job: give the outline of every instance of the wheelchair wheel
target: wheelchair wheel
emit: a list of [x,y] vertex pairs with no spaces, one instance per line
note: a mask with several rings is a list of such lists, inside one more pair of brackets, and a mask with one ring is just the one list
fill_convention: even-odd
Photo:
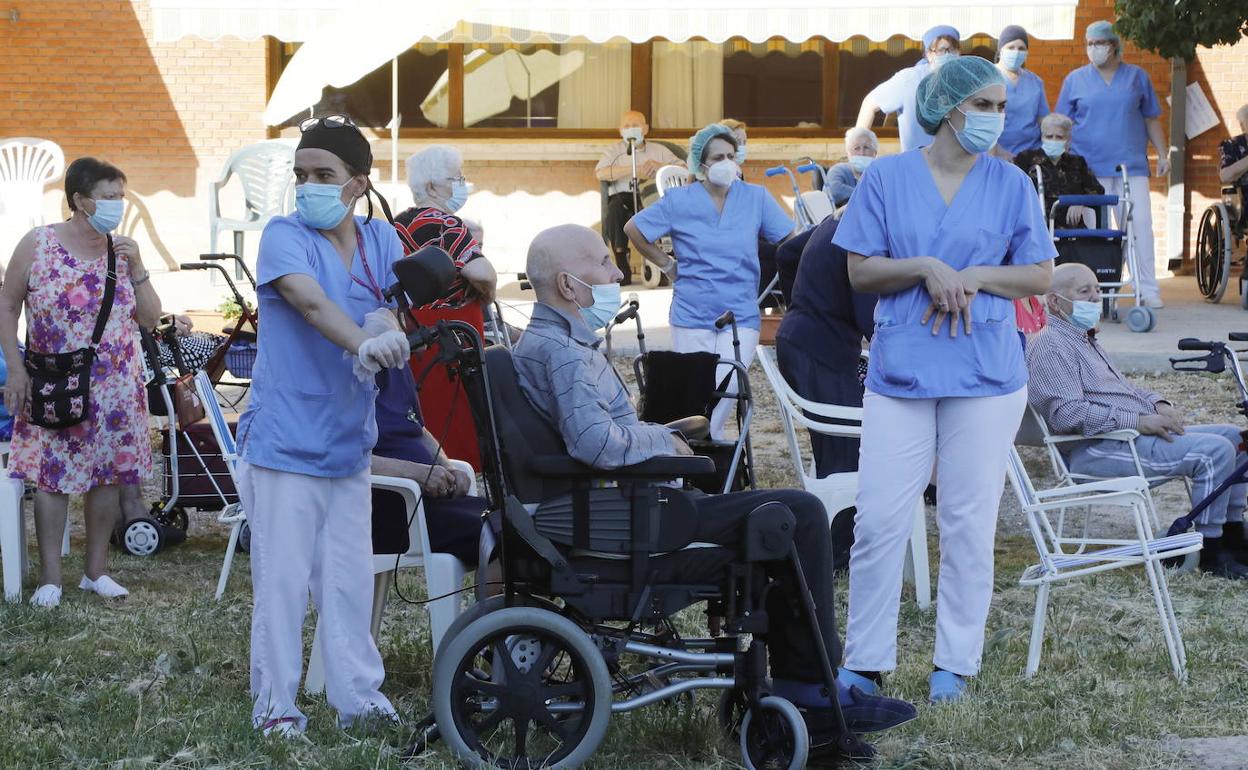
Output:
[[1229,282],[1232,254],[1232,241],[1230,227],[1230,219],[1222,203],[1215,203],[1205,210],[1200,222],[1195,260],[1195,270],[1198,287],[1207,302],[1216,303],[1221,300]]
[[810,745],[808,729],[799,710],[788,700],[773,696],[761,698],[758,708],[747,711],[740,727],[740,744],[743,762],[747,770],[800,770],[806,766]]
[[439,734],[460,762],[471,768],[543,767],[558,770],[578,767],[592,756],[605,736],[611,712],[612,684],[604,659],[587,634],[570,620],[547,610],[529,607],[507,607],[484,615],[464,627],[435,657],[432,686],[434,711]]
[[1131,307],[1126,314],[1126,323],[1131,332],[1142,333],[1151,331],[1155,327],[1156,321],[1156,314],[1149,308],[1141,306]]
[[250,553],[251,549],[251,529],[248,522],[244,522],[240,527],[239,536],[236,543],[236,551],[242,553]]
[[1240,303],[1241,309],[1248,310],[1248,277],[1241,277],[1239,281],[1240,291]]
[[145,557],[153,555],[161,549],[164,537],[162,527],[156,520],[146,517],[138,517],[127,523],[122,530],[120,540],[123,548],[132,555]]
[[[488,614],[506,608],[506,597],[502,595],[489,597],[470,606],[458,616],[454,620],[444,633],[435,651],[435,657],[467,626],[478,619]],[[517,594],[513,600],[513,606],[534,607],[544,609],[559,614],[559,607],[548,600],[536,597]]]
[[742,690],[735,688],[722,691],[716,713],[718,725],[727,737],[734,741],[739,740],[741,726],[748,708],[746,696]]
[[644,260],[642,271],[642,284],[648,288],[658,288],[661,284],[663,280],[663,275],[657,266],[648,260]]

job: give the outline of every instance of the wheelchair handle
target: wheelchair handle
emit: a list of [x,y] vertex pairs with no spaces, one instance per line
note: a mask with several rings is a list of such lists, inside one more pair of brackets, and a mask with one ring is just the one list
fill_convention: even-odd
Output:
[[715,320],[714,325],[716,329],[721,330],[730,324],[735,324],[735,314],[730,310],[725,312]]
[[764,172],[766,177],[771,177],[786,173],[787,169],[784,165],[780,165],[768,169]]
[[1232,332],[1228,334],[1228,340],[1235,342],[1248,342],[1248,332]]
[[1224,347],[1221,342],[1204,341],[1194,338],[1184,338],[1179,340],[1177,346],[1179,350],[1190,351],[1214,351]]
[[210,270],[215,268],[215,266],[201,262],[190,262],[186,263],[179,263],[179,270]]
[[800,173],[807,173],[821,169],[819,165],[815,163],[808,163],[799,166],[795,169]]

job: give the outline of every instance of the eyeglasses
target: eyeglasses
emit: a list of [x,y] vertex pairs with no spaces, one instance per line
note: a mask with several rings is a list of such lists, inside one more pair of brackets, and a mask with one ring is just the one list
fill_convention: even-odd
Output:
[[938,48],[928,49],[933,53],[937,55],[956,54],[960,54],[960,49],[952,47],[942,47]]
[[445,177],[445,181],[465,183],[467,182],[466,176],[462,175],[457,176]]
[[347,127],[356,128],[356,125],[349,116],[336,114],[327,116],[309,118],[300,122],[299,127],[302,134],[313,128],[319,126],[332,129],[343,128]]
[[1111,41],[1107,40],[1099,40],[1095,41],[1088,41],[1087,44],[1088,47],[1111,47],[1115,44]]

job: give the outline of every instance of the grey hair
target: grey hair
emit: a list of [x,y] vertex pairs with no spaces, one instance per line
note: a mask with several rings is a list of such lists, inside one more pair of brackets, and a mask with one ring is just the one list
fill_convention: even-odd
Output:
[[879,149],[879,143],[877,135],[869,129],[855,126],[846,132],[845,137],[846,151],[848,151],[848,147],[856,142],[860,137],[865,136],[868,138],[873,149],[878,153]]
[[1060,113],[1052,112],[1042,118],[1040,126],[1042,132],[1051,128],[1058,128],[1063,129],[1069,136],[1073,129],[1073,121],[1067,116]]
[[448,177],[457,169],[462,167],[462,155],[456,148],[446,145],[432,145],[408,157],[406,164],[408,186],[411,190],[415,204],[430,202],[426,186],[431,182],[440,181]]

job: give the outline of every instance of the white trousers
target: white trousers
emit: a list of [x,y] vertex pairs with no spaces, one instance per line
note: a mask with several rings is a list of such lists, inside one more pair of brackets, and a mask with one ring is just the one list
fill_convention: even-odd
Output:
[[[679,353],[702,352],[714,352],[725,360],[735,360],[731,327],[720,330],[671,326],[673,350]],[[738,402],[734,399],[722,399],[712,411],[710,422],[710,434],[712,439],[723,439],[725,427],[730,416],[734,414]],[[759,330],[742,327],[738,329],[741,363],[748,368],[753,361],[759,338]],[[729,392],[739,392],[735,370],[729,365],[720,364],[716,372],[716,386],[726,376],[731,374],[732,378],[725,390]]]
[[929,481],[935,459],[940,543],[935,665],[966,677],[979,672],[986,620],[993,590],[994,538],[1009,448],[1016,434],[1028,396],[1025,386],[1012,394],[990,397],[929,399],[892,398],[868,391],[865,395],[854,544],[851,550],[847,636],[844,666],[857,671],[890,671],[896,667],[897,625],[904,558],[915,505]]
[[394,708],[379,689],[385,675],[382,660],[370,632],[373,585],[371,529],[371,494],[367,469],[351,477],[323,478],[273,470],[239,462],[238,491],[251,528],[251,561],[254,604],[251,634],[250,668],[254,726],[259,727],[272,718],[294,717],[303,730],[307,719],[295,704],[303,663],[302,631],[310,591],[318,612],[326,672],[326,700],[338,712],[340,725],[347,726],[359,715],[394,715]]
[[[1138,281],[1138,290],[1142,298],[1159,298],[1159,288],[1156,277],[1154,237],[1150,196],[1149,176],[1129,176],[1130,198],[1132,205],[1132,230],[1136,259],[1140,274],[1132,278]],[[1122,196],[1122,176],[1096,177],[1104,188],[1107,195]],[[1121,219],[1122,211],[1120,206],[1119,216]]]

